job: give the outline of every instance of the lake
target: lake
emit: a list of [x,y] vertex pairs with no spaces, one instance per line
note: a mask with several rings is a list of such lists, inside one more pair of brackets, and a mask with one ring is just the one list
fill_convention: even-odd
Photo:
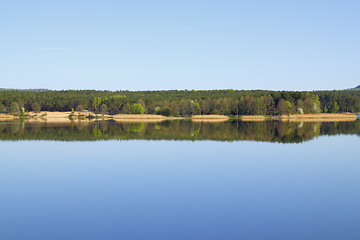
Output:
[[359,155],[360,137],[360,120],[352,122],[328,123],[249,122],[231,121],[220,123],[206,123],[186,121],[167,121],[159,123],[120,123],[112,121],[86,122],[75,122],[67,124],[25,123],[0,123],[0,239],[72,240],[87,239],[290,239],[360,239],[360,160]]

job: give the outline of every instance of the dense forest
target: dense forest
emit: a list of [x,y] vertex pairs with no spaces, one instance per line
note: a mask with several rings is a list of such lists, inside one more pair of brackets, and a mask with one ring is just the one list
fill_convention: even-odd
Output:
[[0,124],[0,140],[41,140],[74,141],[121,140],[137,139],[156,140],[184,140],[197,141],[201,140],[234,141],[250,140],[283,143],[298,143],[310,140],[318,136],[325,135],[350,134],[356,134],[360,136],[360,121],[346,122],[303,123],[272,121],[258,122],[227,121],[222,123],[203,123],[184,120],[178,121],[166,121],[158,123],[117,123],[119,122],[109,121],[81,122],[65,124],[61,126],[56,126],[44,123],[32,124]]
[[54,91],[42,89],[40,90],[10,90],[0,89],[0,113],[16,113],[22,111],[69,111],[73,110],[82,111],[86,110],[98,113],[118,114],[119,113],[148,114],[159,114],[167,116],[188,116],[198,114],[248,115],[268,115],[317,113],[360,112],[360,91],[356,90],[328,91],[315,91],[311,92],[295,91],[240,90],[180,90],[158,91],[107,91],[85,90],[74,90]]

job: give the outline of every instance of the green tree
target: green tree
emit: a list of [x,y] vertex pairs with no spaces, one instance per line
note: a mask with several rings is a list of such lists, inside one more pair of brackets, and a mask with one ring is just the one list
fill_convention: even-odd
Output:
[[100,107],[100,113],[103,115],[107,114],[108,110],[108,109],[106,104],[102,104]]
[[6,113],[7,111],[5,104],[4,106],[0,101],[0,113]]
[[304,113],[308,114],[309,113],[313,113],[314,104],[313,99],[312,97],[308,95],[305,99],[303,103],[305,104],[303,104],[304,106]]
[[278,115],[281,115],[286,113],[286,107],[285,102],[283,98],[281,98],[278,103],[277,105],[276,112]]
[[97,111],[99,106],[100,106],[101,102],[102,102],[102,98],[100,97],[95,97],[92,104],[93,104],[94,110],[95,111]]
[[143,114],[145,111],[144,107],[140,104],[139,103],[136,103],[132,104],[130,108],[130,112],[133,114]]
[[158,114],[166,116],[170,116],[171,115],[171,111],[170,107],[166,107],[161,109],[158,111]]
[[125,114],[129,114],[130,112],[130,105],[131,104],[127,103],[123,105],[120,111],[121,111],[121,113]]
[[191,101],[190,107],[191,111],[191,114],[196,114],[194,115],[199,114],[200,114],[200,107],[199,102],[195,100],[196,101]]
[[285,108],[285,114],[291,114],[292,112],[292,106],[290,101],[286,101],[284,102]]
[[144,109],[144,112],[147,112],[147,108],[145,102],[141,99],[139,99],[136,103],[140,104]]
[[160,112],[161,108],[160,106],[156,106],[153,111],[154,114],[158,114]]
[[273,97],[270,95],[268,95],[264,97],[264,103],[266,107],[266,115],[273,115],[275,110],[274,107],[275,109],[275,103]]
[[358,113],[360,112],[360,99],[358,100],[357,100],[354,107],[354,111]]
[[183,99],[182,98],[179,102],[179,114],[182,116],[186,116],[190,115],[190,106],[189,108],[191,101]]
[[331,106],[331,113],[337,113],[338,112],[340,108],[337,102],[335,101],[333,104],[332,108]]
[[238,107],[239,103],[238,99],[235,99],[235,100],[232,98],[229,99],[230,114],[234,115],[238,115],[239,111]]
[[319,99],[319,96],[315,95],[313,97],[313,113],[321,113],[321,107],[320,109],[321,103]]
[[41,106],[38,102],[34,102],[32,105],[32,110],[37,113],[41,112]]
[[21,117],[25,117],[25,108],[23,107],[21,107],[20,111]]
[[18,103],[16,102],[12,102],[10,106],[10,110],[9,108],[10,113],[18,113],[20,112],[20,108]]
[[179,106],[177,102],[170,102],[171,115],[175,116],[179,115]]

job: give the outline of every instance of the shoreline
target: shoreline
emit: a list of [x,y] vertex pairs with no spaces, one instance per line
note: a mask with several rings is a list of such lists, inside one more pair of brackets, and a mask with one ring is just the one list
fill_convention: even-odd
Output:
[[[113,120],[117,122],[158,122],[170,120],[185,120],[187,119],[196,122],[224,122],[234,119],[250,122],[257,122],[273,120],[287,122],[285,121],[294,122],[331,122],[356,121],[358,117],[356,114],[344,113],[330,113],[308,114],[295,114],[276,116],[254,115],[246,115],[231,117],[224,115],[194,115],[190,117],[169,117],[161,115],[145,114],[123,114],[107,115],[95,114],[91,112],[84,113],[80,112],[74,112],[74,115],[70,112],[53,112],[46,111],[38,113],[27,112],[24,119],[25,122],[35,122],[58,123],[66,123],[76,121],[82,122],[86,121],[103,120]],[[21,118],[22,117],[10,114],[0,114],[0,121],[13,121]]]
[[356,114],[342,113],[321,113],[317,114],[302,114],[282,115],[280,118],[281,121],[300,122],[337,122],[354,121],[358,120]]

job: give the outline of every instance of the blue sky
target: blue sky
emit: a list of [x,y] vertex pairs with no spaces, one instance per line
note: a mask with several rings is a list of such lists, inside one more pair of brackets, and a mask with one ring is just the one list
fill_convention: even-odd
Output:
[[305,0],[297,1],[255,1],[194,1],[65,1],[14,1],[2,1],[0,8],[0,87],[11,88],[85,89],[130,90],[203,89],[256,89],[289,90],[339,89],[354,87],[360,84],[360,1]]

